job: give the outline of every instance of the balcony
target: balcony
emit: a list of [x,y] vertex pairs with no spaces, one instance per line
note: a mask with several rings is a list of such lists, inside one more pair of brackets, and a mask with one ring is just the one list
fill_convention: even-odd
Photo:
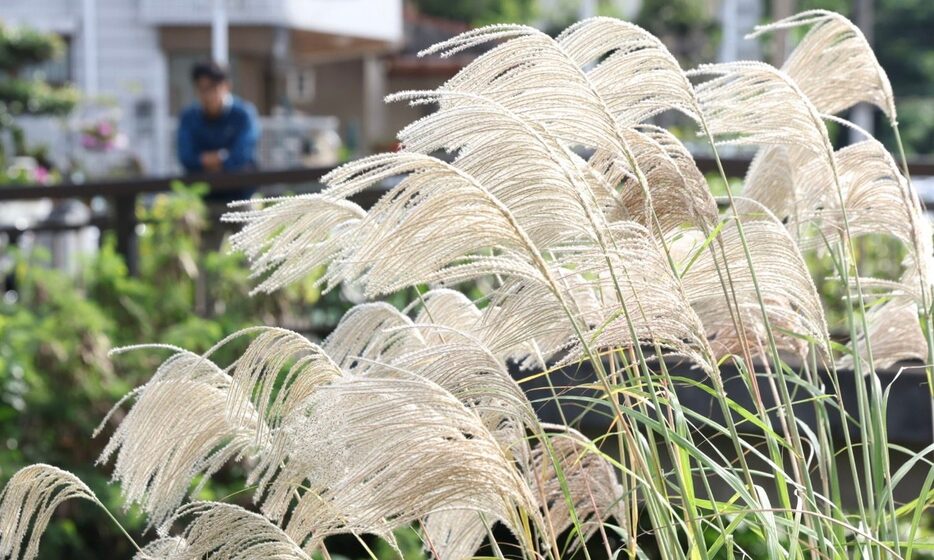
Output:
[[[231,27],[263,27],[284,28],[329,36],[334,36],[396,44],[402,40],[402,0],[226,0],[227,18]],[[143,23],[161,27],[201,27],[210,26],[214,4],[214,0],[140,0],[140,18]]]

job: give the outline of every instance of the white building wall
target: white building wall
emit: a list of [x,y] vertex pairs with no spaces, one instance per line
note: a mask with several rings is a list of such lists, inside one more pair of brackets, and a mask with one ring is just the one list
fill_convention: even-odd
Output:
[[123,129],[130,138],[130,144],[142,160],[148,173],[162,173],[168,169],[168,156],[165,152],[168,114],[167,60],[160,48],[157,28],[144,24],[139,16],[138,2],[133,0],[96,0],[98,4],[98,62],[99,92],[115,97],[122,112]]
[[[403,0],[226,0],[226,14],[231,25],[244,24],[282,26],[324,33],[392,42],[402,41],[403,35]],[[211,22],[213,0],[138,0],[143,20],[156,24],[189,25],[205,25]]]
[[755,26],[762,22],[764,8],[762,0],[722,0],[719,10],[719,14],[722,32],[722,36],[718,51],[718,59],[723,62],[729,62],[739,60],[761,60],[760,42],[756,40],[749,40],[744,37],[752,32]]
[[369,38],[395,43],[401,42],[403,38],[403,11],[402,0],[342,0],[338,2],[331,0],[283,0],[288,23],[298,28],[335,34]]
[[14,25],[24,23],[29,24],[40,29],[60,32],[70,30],[76,23],[74,18],[80,14],[81,0],[4,0],[0,5],[0,17],[7,23]]
[[[157,28],[144,23],[139,16],[139,0],[96,0],[98,95],[116,102],[121,116],[121,130],[128,135],[130,148],[140,158],[146,173],[162,173],[168,171],[167,136],[168,129],[167,76],[167,61],[159,47]],[[86,82],[84,47],[85,22],[82,17],[82,0],[3,0],[0,10],[0,18],[12,25],[25,25],[66,35],[70,40],[70,60],[73,80],[81,88]],[[62,140],[60,122],[25,123],[30,141],[47,143],[54,142],[57,149],[69,149],[68,144]],[[141,119],[140,110],[147,103],[150,108],[149,116]]]

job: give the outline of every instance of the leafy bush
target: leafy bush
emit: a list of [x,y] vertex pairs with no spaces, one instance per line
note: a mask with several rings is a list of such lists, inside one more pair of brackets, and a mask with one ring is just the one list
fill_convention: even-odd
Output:
[[[809,28],[782,71],[761,63],[727,63],[684,72],[662,43],[637,26],[604,17],[580,22],[555,38],[523,26],[496,26],[467,32],[430,50],[442,54],[501,40],[437,91],[401,92],[390,99],[439,107],[398,134],[404,149],[351,162],[328,175],[320,194],[281,198],[227,215],[242,226],[231,243],[247,255],[258,292],[272,298],[307,281],[373,298],[415,295],[412,303],[365,302],[351,308],[321,344],[280,326],[250,327],[217,342],[194,341],[195,351],[157,345],[126,350],[139,361],[169,351],[150,379],[117,404],[111,436],[98,460],[112,466],[123,498],[159,530],[135,558],[329,558],[338,538],[372,536],[400,555],[409,550],[413,523],[425,553],[441,558],[564,558],[576,555],[639,558],[917,558],[934,481],[930,448],[911,454],[907,468],[892,469],[886,424],[887,397],[877,371],[905,360],[921,362],[931,381],[934,239],[917,197],[890,153],[872,137],[835,151],[826,122],[851,126],[835,115],[863,101],[877,106],[898,134],[891,85],[859,30],[839,15],[813,10],[761,29]],[[104,505],[78,477],[42,463],[15,472],[0,498],[0,556],[33,556],[48,515],[69,497]],[[724,188],[730,207],[721,215],[705,179],[677,137],[646,122],[671,109],[688,116],[714,151],[727,142],[759,148],[739,198]],[[156,291],[178,332],[179,338],[212,331],[178,303],[195,297]],[[155,260],[151,274],[173,289],[194,258],[183,245]],[[243,491],[204,500],[203,485],[231,462],[243,471]],[[567,403],[605,421],[595,434],[559,406],[560,425],[539,420],[541,405]],[[396,175],[404,177],[368,212],[350,201],[354,195]],[[912,464],[928,473],[917,499],[903,505],[894,497]],[[751,404],[745,408],[727,394],[723,369],[737,369]],[[679,403],[685,389],[711,395],[714,409],[705,414]],[[835,285],[840,302],[825,308],[812,276]],[[558,370],[589,367],[594,377],[564,385]],[[860,252],[876,235],[895,240],[899,249]],[[840,379],[855,375],[856,406],[845,403]],[[842,507],[844,476],[854,479],[855,508]],[[550,393],[531,400],[521,386],[539,380]],[[154,228],[152,236],[167,245],[178,231]],[[830,339],[830,328],[846,329],[848,345]],[[450,289],[475,282],[475,297]],[[249,492],[256,507],[232,503]],[[431,156],[439,149],[454,154],[453,162]],[[877,270],[895,271],[888,279],[865,276]],[[862,258],[899,259],[882,267]]]
[[[114,513],[120,513],[119,489],[108,484],[108,476],[92,466],[105,442],[88,439],[114,402],[133,387],[145,381],[159,361],[159,356],[131,353],[108,358],[109,350],[147,339],[204,351],[225,334],[262,321],[277,324],[311,323],[311,313],[337,315],[348,305],[332,295],[323,300],[310,281],[275,296],[249,298],[250,280],[240,257],[217,251],[202,252],[198,244],[206,226],[203,186],[177,186],[174,195],[161,195],[138,209],[140,220],[147,225],[139,240],[141,275],[132,278],[112,239],[106,240],[98,254],[85,262],[79,279],[49,268],[43,254],[18,256],[13,274],[15,289],[0,302],[0,470],[0,479],[7,480],[18,468],[41,459],[75,471]],[[133,549],[116,527],[102,524],[95,511],[79,506],[63,506],[64,516],[55,520],[43,544],[42,558],[101,558],[101,550],[110,550],[110,558],[130,557]],[[197,281],[203,275],[218,306],[201,316],[193,314]],[[201,495],[221,497],[237,488],[235,483],[218,482]],[[119,519],[132,533],[144,529],[144,520],[134,512]]]

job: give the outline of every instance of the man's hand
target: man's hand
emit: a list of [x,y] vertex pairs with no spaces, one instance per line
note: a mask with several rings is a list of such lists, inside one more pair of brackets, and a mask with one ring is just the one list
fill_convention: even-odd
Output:
[[205,171],[214,172],[222,170],[223,159],[218,151],[203,152],[200,159],[202,166]]

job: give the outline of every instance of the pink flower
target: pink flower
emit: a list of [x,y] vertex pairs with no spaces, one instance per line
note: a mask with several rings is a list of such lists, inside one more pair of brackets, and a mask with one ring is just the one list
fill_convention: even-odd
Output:
[[97,149],[99,144],[96,138],[88,134],[82,134],[80,140],[82,147],[90,150]]
[[48,169],[42,166],[36,166],[33,170],[33,180],[37,183],[43,184],[47,184],[51,179],[51,175]]

